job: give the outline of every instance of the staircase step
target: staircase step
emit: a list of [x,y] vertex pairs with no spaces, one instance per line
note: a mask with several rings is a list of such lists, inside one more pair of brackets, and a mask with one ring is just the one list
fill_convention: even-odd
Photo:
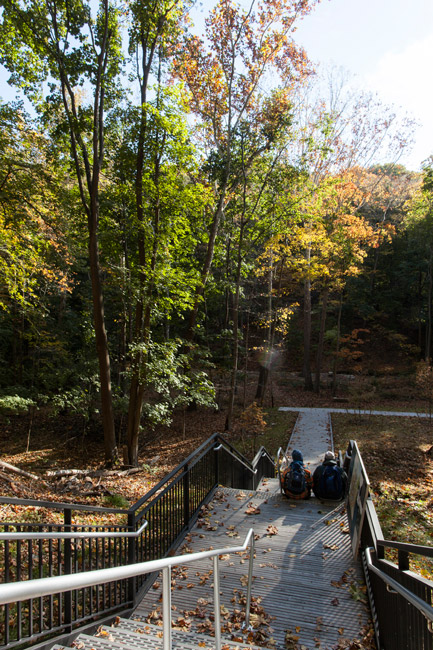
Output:
[[[80,633],[76,638],[73,645],[75,650],[125,650],[125,646],[129,650],[159,650],[163,648],[163,632],[161,626],[150,624],[143,621],[117,618],[115,626],[100,626],[96,635],[92,636]],[[204,634],[172,629],[172,650],[215,650],[215,638]],[[243,642],[222,639],[222,647],[226,650],[263,650],[262,648]],[[72,649],[56,644],[50,650],[70,650]]]
[[[153,635],[159,638],[158,634],[161,635],[162,631],[162,627],[157,625],[149,624],[142,620],[126,619],[118,619],[117,627],[104,628],[111,632],[114,630],[120,630],[124,633],[137,633],[137,629],[139,635]],[[199,647],[213,650],[215,646],[215,637],[193,631],[187,631],[172,629],[172,637],[196,648],[200,643]],[[250,644],[246,641],[238,641],[228,640],[224,637],[221,644],[231,649],[246,650],[262,650],[261,647]],[[238,638],[242,638],[242,631],[239,631]]]
[[[78,650],[125,650],[126,647],[129,650],[158,650],[163,648],[162,628],[158,630],[161,636],[157,636],[153,634],[127,632],[123,633],[113,628],[104,628],[102,631],[102,636],[90,636],[82,634],[77,637],[74,644]],[[183,639],[178,639],[176,635],[172,633],[172,648],[179,650],[197,650],[198,644],[194,643],[193,637],[187,644]],[[211,650],[212,647],[207,647],[203,650]]]

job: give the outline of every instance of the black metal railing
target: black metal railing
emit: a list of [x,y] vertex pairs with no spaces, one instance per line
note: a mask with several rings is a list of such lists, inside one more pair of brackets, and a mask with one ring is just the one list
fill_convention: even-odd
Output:
[[[360,548],[376,634],[376,643],[379,650],[433,650],[433,629],[432,625],[433,615],[433,582],[410,570],[411,558],[416,555],[433,559],[433,547],[423,546],[384,539],[372,498],[368,495],[365,513],[362,526]],[[388,548],[397,554],[396,562],[386,559],[385,552]],[[346,454],[347,468],[352,455],[354,444],[351,440]]]
[[[0,539],[0,582],[13,582],[119,566],[166,557],[178,546],[199,515],[201,507],[211,498],[218,485],[243,489],[254,489],[263,476],[275,476],[274,461],[262,447],[251,463],[219,434],[214,434],[128,510],[116,508],[102,508],[82,505],[6,498],[0,497],[0,503],[25,506],[27,514],[31,510],[36,521],[14,522],[0,522],[0,532],[37,533],[45,535],[42,539]],[[77,627],[90,626],[115,614],[126,614],[133,609],[151,583],[152,576],[146,575],[105,584],[0,607],[0,649],[24,647],[48,640],[67,638]],[[82,534],[100,532],[100,537],[47,539],[46,534],[53,532]],[[124,533],[138,532],[146,520],[148,524],[138,536],[125,537]],[[91,521],[98,517],[98,524]]]

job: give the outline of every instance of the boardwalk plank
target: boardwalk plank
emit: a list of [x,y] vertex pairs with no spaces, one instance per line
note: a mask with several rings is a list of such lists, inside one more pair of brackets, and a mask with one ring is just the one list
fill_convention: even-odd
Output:
[[[275,490],[275,484],[270,482],[269,493],[237,492],[220,488],[218,496],[195,526],[182,549],[183,553],[234,546],[242,543],[250,527],[254,528],[256,538],[254,568],[253,597],[258,598],[266,615],[273,617],[268,626],[263,626],[265,641],[274,638],[277,648],[286,649],[285,639],[286,631],[291,630],[299,647],[329,649],[336,645],[343,636],[351,639],[359,636],[360,629],[369,622],[369,611],[364,603],[351,597],[351,588],[356,596],[362,595],[362,571],[359,563],[353,561],[349,535],[345,532],[347,524],[343,506],[322,503],[315,499],[299,502],[290,502]],[[172,603],[174,619],[196,609],[198,598],[209,602],[205,607],[206,616],[211,616],[213,609],[213,586],[212,563],[208,560],[198,562],[173,571]],[[231,601],[246,591],[240,579],[248,574],[248,551],[243,554],[229,554],[220,561],[221,578],[220,583],[221,601],[232,619],[234,610],[241,606]],[[136,609],[134,617],[145,619],[157,608],[161,609],[161,588],[150,590]],[[249,515],[245,512],[250,505],[259,509],[259,514]],[[276,526],[277,534],[269,536],[268,526]],[[192,621],[192,628],[198,624],[201,619]],[[232,537],[236,532],[240,537]]]

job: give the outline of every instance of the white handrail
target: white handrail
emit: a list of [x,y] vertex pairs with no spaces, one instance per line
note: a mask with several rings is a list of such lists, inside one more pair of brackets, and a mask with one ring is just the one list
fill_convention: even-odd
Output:
[[0,541],[33,540],[45,539],[50,540],[61,539],[114,538],[132,538],[140,536],[140,535],[148,525],[148,521],[144,521],[143,525],[136,531],[128,532],[89,532],[85,531],[67,532],[37,532],[33,533],[25,532],[8,532],[0,533]]
[[208,558],[214,558],[214,606],[216,650],[221,650],[220,621],[219,576],[218,556],[230,553],[244,552],[250,544],[249,569],[245,618],[245,625],[248,626],[250,613],[252,572],[254,553],[254,530],[250,528],[242,546],[210,550],[122,566],[59,576],[50,577],[0,585],[0,605],[12,603],[93,586],[134,577],[163,570],[163,626],[164,650],[171,650],[171,566],[190,563]]

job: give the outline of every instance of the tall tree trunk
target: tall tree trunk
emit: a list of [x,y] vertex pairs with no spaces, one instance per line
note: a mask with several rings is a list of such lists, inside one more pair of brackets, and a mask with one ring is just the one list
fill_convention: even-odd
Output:
[[249,307],[247,313],[247,318],[245,338],[245,349],[244,372],[243,396],[243,407],[245,410],[246,406],[247,380],[248,368],[248,357],[249,335],[250,312]]
[[304,388],[307,390],[313,390],[313,385],[311,369],[311,282],[308,274],[304,282],[304,308],[303,313],[304,317],[303,330],[304,353],[303,362],[303,366]]
[[233,300],[232,318],[233,322],[232,357],[232,367],[228,411],[225,426],[225,431],[230,431],[232,427],[232,422],[237,381],[239,350],[239,301],[242,263],[242,250],[244,226],[243,217],[241,222],[237,257],[236,280],[235,292]]
[[325,327],[326,323],[327,310],[327,306],[329,293],[329,289],[326,287],[322,294],[322,305],[320,325],[319,334],[318,346],[316,358],[316,368],[314,388],[315,392],[318,393],[320,392],[320,379],[322,362],[324,342]]
[[216,210],[215,210],[210,232],[208,242],[206,255],[201,274],[201,280],[196,291],[196,297],[190,315],[188,329],[186,335],[186,339],[192,343],[194,337],[199,305],[203,296],[212,263],[216,239],[224,209],[224,205],[227,181],[225,181],[222,188]]
[[273,311],[272,299],[273,287],[273,253],[271,249],[270,256],[270,267],[268,279],[268,316],[267,316],[269,325],[266,344],[260,364],[258,383],[255,397],[259,405],[262,406],[264,401],[270,370],[272,355],[272,345],[273,337],[272,333]]
[[99,369],[101,400],[101,411],[104,436],[105,462],[113,463],[117,458],[117,450],[115,432],[113,407],[112,402],[110,361],[107,336],[105,326],[105,320],[102,287],[100,273],[98,243],[96,228],[98,214],[93,212],[90,219],[93,225],[90,229],[89,236],[89,254],[93,309],[95,337]]
[[422,279],[422,275],[421,270],[418,275],[418,346],[421,351],[422,349],[422,313],[423,307],[422,286],[423,284]]
[[339,305],[337,323],[337,333],[335,353],[333,368],[332,393],[335,397],[337,386],[337,371],[340,348],[341,328],[341,319],[343,299],[343,294],[340,294],[340,298]]
[[[144,395],[145,380],[143,376],[143,366],[151,336],[151,300],[154,289],[154,273],[156,265],[159,242],[160,222],[160,200],[159,193],[160,169],[162,152],[155,154],[153,180],[157,189],[155,203],[153,207],[153,244],[150,258],[148,287],[146,293],[142,291],[137,305],[135,329],[135,339],[145,351],[139,350],[135,356],[133,364],[134,369],[131,384],[128,415],[127,443],[129,465],[138,466],[138,446]],[[145,133],[147,126],[145,110],[147,83],[142,88],[142,113],[137,160],[136,184],[137,218],[142,223],[144,219],[143,198],[143,174],[145,154]],[[140,228],[138,240],[140,269],[140,280],[143,288],[146,278],[145,266],[146,262],[146,244],[143,229]],[[161,84],[161,53],[159,59],[158,84],[158,106]],[[158,129],[155,137],[156,145],[159,141],[160,135]]]
[[82,119],[79,113],[79,100],[74,90],[75,84],[68,75],[68,67],[65,63],[64,52],[61,47],[64,37],[59,30],[56,3],[47,3],[47,9],[50,14],[53,31],[51,35],[63,105],[68,124],[72,158],[74,163],[80,196],[88,221],[88,243],[94,325],[97,356],[98,360],[101,400],[101,413],[104,437],[105,460],[110,463],[117,461],[117,453],[111,387],[111,375],[109,351],[106,331],[98,244],[100,174],[104,159],[104,125],[105,87],[110,56],[111,38],[113,34],[109,27],[110,19],[110,8],[108,0],[103,0],[101,4],[98,25],[98,39],[94,38],[99,41],[99,50],[93,83],[94,88],[91,145],[82,131]]

